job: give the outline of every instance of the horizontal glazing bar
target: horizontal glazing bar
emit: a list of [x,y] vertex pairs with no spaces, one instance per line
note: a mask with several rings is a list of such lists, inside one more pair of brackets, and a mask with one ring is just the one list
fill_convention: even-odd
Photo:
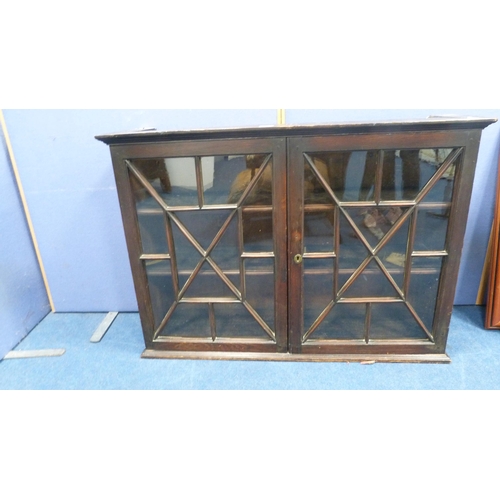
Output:
[[304,253],[302,258],[313,259],[332,258],[336,257],[336,253],[334,252],[316,252],[314,253]]
[[448,252],[446,251],[413,251],[411,255],[413,257],[443,257],[448,256]]
[[[176,345],[181,344],[194,344],[199,345],[204,343],[208,344],[212,344],[213,342],[211,337],[207,335],[207,337],[193,337],[185,336],[181,337],[169,336],[158,336],[152,341],[155,343],[171,343]],[[216,340],[217,344],[234,345],[246,345],[244,344],[252,345],[258,344],[267,345],[271,345],[276,343],[270,338],[258,338],[254,337],[248,338],[242,337],[234,338],[236,337],[224,338],[218,337]]]
[[313,212],[321,212],[329,210],[333,210],[336,206],[333,204],[306,204],[308,205],[304,205],[304,212],[308,213]]
[[160,208],[159,207],[157,208],[139,208],[137,209],[137,213],[140,215],[155,215],[160,214],[164,212],[165,211]]
[[343,297],[338,300],[337,303],[401,303],[406,302],[402,298],[390,297],[355,297],[349,298]]
[[245,213],[255,213],[253,212],[261,213],[272,212],[273,208],[271,205],[256,205],[254,206],[245,206],[241,207],[241,210]]
[[[369,346],[385,346],[383,345],[392,346],[396,345],[401,346],[411,345],[416,346],[420,345],[427,346],[432,342],[428,339],[399,338],[401,339],[370,339]],[[366,346],[366,343],[364,339],[308,339],[308,345],[312,346],[316,345],[329,346],[350,346],[355,345]]]
[[274,252],[243,252],[241,255],[242,258],[274,258]]
[[391,207],[395,206],[400,207],[412,207],[416,205],[416,202],[409,200],[381,200],[379,203],[367,201],[338,202],[339,207],[348,207],[346,208],[355,207],[361,208],[368,207],[366,208],[375,207]]
[[140,256],[140,260],[159,260],[170,259],[170,254],[143,254]]
[[178,301],[181,303],[241,303],[241,301],[236,298],[214,297],[184,297]]
[[168,212],[183,212],[188,211],[201,212],[215,210],[233,210],[238,207],[234,204],[227,204],[225,205],[205,205],[202,207],[191,205],[193,206],[170,206],[165,210]]
[[444,209],[451,208],[451,203],[447,202],[421,202],[419,205],[419,210],[422,209]]

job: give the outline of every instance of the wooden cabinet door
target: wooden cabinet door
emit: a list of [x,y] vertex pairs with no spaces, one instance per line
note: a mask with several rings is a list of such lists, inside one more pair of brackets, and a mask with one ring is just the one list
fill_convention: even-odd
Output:
[[147,349],[168,351],[219,352],[287,352],[286,172],[286,139],[229,139],[118,146],[112,149],[113,159],[126,231],[127,241]]
[[[404,134],[372,134],[344,137],[290,138],[288,146],[289,176],[289,347],[291,353],[314,354],[338,354],[348,360],[350,356],[393,355],[430,355],[444,353],[448,324],[446,319],[451,312],[460,252],[454,245],[461,241],[471,185],[470,172],[461,172],[467,148],[473,141],[469,133],[460,131]],[[473,145],[469,154],[473,162],[477,151]],[[462,210],[452,210],[452,206],[464,206]]]

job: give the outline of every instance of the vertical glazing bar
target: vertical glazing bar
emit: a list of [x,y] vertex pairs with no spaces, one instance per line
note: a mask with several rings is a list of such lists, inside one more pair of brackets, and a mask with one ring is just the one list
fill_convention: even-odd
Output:
[[382,182],[383,174],[384,154],[384,150],[380,150],[377,156],[377,160],[375,177],[374,194],[374,200],[377,205],[380,203],[381,197]]
[[211,333],[212,341],[216,341],[216,321],[215,317],[214,304],[212,303],[208,303],[209,313],[209,318]]
[[238,209],[238,234],[239,256],[239,260],[240,282],[240,287],[242,299],[244,302],[246,299],[246,291],[245,268],[245,264],[242,255],[244,252],[244,243],[243,220],[243,211],[240,206]]
[[179,288],[178,273],[174,240],[170,218],[165,211],[163,214],[166,231],[168,247],[170,256],[171,272],[173,288],[175,296],[175,300],[178,301],[179,299]]
[[418,206],[413,212],[410,219],[406,252],[405,265],[404,275],[403,292],[405,300],[407,300],[409,289],[411,273],[412,265],[412,256],[414,245],[417,224],[418,210]]
[[335,255],[334,262],[334,268],[333,270],[334,274],[333,279],[334,290],[333,297],[337,297],[338,289],[339,262],[338,258],[340,250],[340,211],[339,207],[335,204],[334,215],[334,251]]
[[196,177],[198,197],[198,202],[200,209],[204,204],[204,186],[203,182],[202,163],[201,157],[197,156],[195,158]]
[[366,303],[365,327],[365,334],[364,339],[366,344],[370,343],[369,342],[369,335],[370,333],[371,319],[372,303],[368,302],[370,303]]

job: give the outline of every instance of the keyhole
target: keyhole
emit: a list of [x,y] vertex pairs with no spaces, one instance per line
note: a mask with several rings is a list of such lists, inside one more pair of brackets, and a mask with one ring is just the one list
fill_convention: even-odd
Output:
[[296,254],[294,257],[294,259],[295,263],[299,264],[301,263],[303,259],[301,254]]

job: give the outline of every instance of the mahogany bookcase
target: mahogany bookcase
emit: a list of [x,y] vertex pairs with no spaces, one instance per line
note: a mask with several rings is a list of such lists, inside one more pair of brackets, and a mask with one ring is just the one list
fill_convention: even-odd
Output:
[[148,131],[96,136],[110,148],[145,342],[144,357],[174,358],[389,362],[450,362],[445,350],[478,151],[482,129],[496,120],[473,118],[433,118],[415,121],[179,131]]

